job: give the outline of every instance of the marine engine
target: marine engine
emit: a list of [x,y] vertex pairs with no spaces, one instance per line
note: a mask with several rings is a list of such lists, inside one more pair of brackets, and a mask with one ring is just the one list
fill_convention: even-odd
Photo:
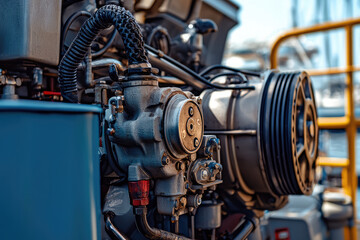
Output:
[[[97,225],[101,230],[94,235],[105,239],[245,239],[258,228],[259,220],[265,210],[279,209],[285,205],[290,194],[311,194],[315,183],[315,169],[318,150],[318,131],[316,106],[310,77],[304,72],[281,72],[274,70],[259,72],[231,68],[221,64],[227,33],[237,22],[238,7],[230,1],[190,0],[61,0],[0,0],[0,14],[13,24],[0,24],[0,90],[2,101],[28,101],[47,102],[49,108],[61,103],[67,106],[92,105],[99,109],[97,127],[99,134],[93,139],[85,138],[81,141],[95,141],[98,155],[94,163],[99,171],[98,192],[102,223]],[[71,155],[72,149],[64,149]],[[82,155],[90,156],[85,150]]]

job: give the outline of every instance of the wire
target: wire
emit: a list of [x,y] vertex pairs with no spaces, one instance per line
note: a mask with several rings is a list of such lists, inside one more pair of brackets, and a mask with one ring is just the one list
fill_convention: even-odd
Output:
[[109,39],[105,46],[96,52],[92,52],[92,57],[95,58],[104,54],[112,44],[115,39],[117,33],[117,29],[115,28],[114,28],[111,38]]
[[62,33],[61,44],[61,53],[63,52],[63,48],[65,43],[65,39],[68,31],[70,27],[76,19],[83,16],[86,17],[90,18],[92,16],[91,13],[90,13],[86,11],[78,11],[73,14],[68,18],[63,27]]
[[187,73],[193,77],[197,80],[212,88],[220,89],[237,90],[253,90],[256,88],[253,86],[238,86],[238,84],[234,85],[220,85],[214,84],[210,82],[205,78],[187,67],[174,59],[166,55],[161,51],[153,48],[145,43],[145,49],[155,54],[160,58],[162,58],[179,68]]
[[[70,16],[66,22],[65,23],[62,32],[61,52],[65,51],[64,50],[64,46],[67,33],[70,28],[70,27],[74,22],[74,21],[80,17],[88,17],[88,18],[92,17],[92,14],[86,11],[78,11],[80,12],[76,12]],[[115,39],[117,32],[116,28],[114,28],[111,38],[108,41],[104,47],[99,50],[95,52],[92,52],[92,58],[95,58],[100,56],[104,54],[112,44]]]
[[241,73],[237,72],[233,73],[235,72],[221,72],[223,73],[219,73],[210,78],[209,77],[209,82],[212,82],[218,78],[218,77],[227,76],[240,77],[240,78],[243,82],[241,83],[246,83],[247,81],[247,79],[245,75]]
[[259,77],[262,75],[259,73],[250,71],[242,70],[237,69],[222,65],[214,65],[205,69],[199,73],[202,77],[203,76],[213,71],[218,69],[227,70],[235,72],[238,72],[247,75],[252,76]]
[[166,40],[168,44],[167,43],[167,48],[168,48],[166,52],[170,52],[171,44],[171,42],[169,34],[165,28],[161,26],[156,26],[151,32],[147,40],[147,43],[150,47],[153,40],[154,40],[155,34],[159,32],[160,33],[164,36],[165,36]]

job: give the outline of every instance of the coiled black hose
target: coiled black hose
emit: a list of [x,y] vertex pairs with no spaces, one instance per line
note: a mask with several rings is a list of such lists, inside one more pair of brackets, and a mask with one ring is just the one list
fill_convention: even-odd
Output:
[[148,60],[145,52],[143,39],[140,28],[136,21],[131,13],[122,7],[115,5],[105,5],[96,12],[93,17],[89,18],[83,25],[59,64],[58,75],[59,73],[59,82],[62,95],[66,101],[77,103],[78,102],[77,89],[77,68],[86,55],[91,44],[99,33],[102,30],[114,25],[122,38],[129,63],[129,65],[135,64],[146,63],[148,64]]

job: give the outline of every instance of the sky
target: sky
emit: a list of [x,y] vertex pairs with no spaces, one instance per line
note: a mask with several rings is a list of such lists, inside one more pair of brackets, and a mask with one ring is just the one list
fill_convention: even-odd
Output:
[[232,29],[228,40],[231,47],[240,48],[243,43],[251,40],[264,41],[273,40],[280,34],[291,27],[291,4],[292,0],[232,0],[241,6],[239,17],[240,24]]

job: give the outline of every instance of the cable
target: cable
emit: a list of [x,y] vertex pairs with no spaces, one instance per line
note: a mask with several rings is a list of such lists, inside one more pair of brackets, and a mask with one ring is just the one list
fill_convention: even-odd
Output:
[[155,54],[160,58],[162,58],[179,68],[193,77],[197,80],[212,88],[220,89],[235,90],[253,90],[256,88],[253,86],[246,86],[228,85],[224,85],[224,86],[211,83],[206,79],[184,65],[170,57],[166,55],[161,51],[155,49],[150,46],[145,44],[145,49]]
[[92,16],[91,13],[90,13],[86,11],[78,11],[73,14],[68,18],[63,27],[61,41],[61,52],[62,54],[64,49],[63,49],[65,41],[66,36],[68,31],[70,27],[76,19],[83,16],[86,17],[90,18]]
[[71,44],[61,61],[58,68],[59,82],[63,98],[69,102],[78,103],[77,74],[77,69],[87,53],[90,46],[101,30],[108,28],[113,24],[123,40],[126,54],[130,65],[144,64],[149,65],[148,59],[144,47],[143,39],[140,27],[131,13],[125,9],[116,5],[106,5],[95,12],[95,14],[84,23],[79,32]]
[[238,72],[247,75],[252,76],[259,77],[262,75],[259,73],[250,71],[242,70],[237,69],[222,65],[218,64],[220,65],[213,65],[205,69],[199,73],[202,77],[203,76],[214,70],[220,69],[227,70],[235,72]]
[[223,76],[227,76],[240,77],[240,78],[243,82],[244,83],[248,82],[247,81],[247,79],[245,75],[241,73],[237,72],[236,73],[230,72],[221,72],[223,73],[219,73],[210,78],[209,77],[209,82],[212,82],[218,78]]
[[[68,18],[69,19],[65,22],[62,33],[61,52],[65,51],[64,50],[63,48],[64,46],[67,33],[70,27],[76,19],[83,16],[86,17],[90,18],[92,16],[91,13],[84,11],[78,11],[80,12],[76,12]],[[92,52],[92,58],[95,58],[100,56],[104,54],[113,43],[113,42],[115,39],[117,32],[117,31],[118,30],[114,29],[110,38],[107,42],[104,47],[99,50],[95,52]]]
[[[151,32],[147,40],[147,43],[150,47],[153,40],[154,40],[155,34],[159,32],[160,33],[164,35],[168,44],[167,43],[167,48],[168,48],[166,52],[169,53],[170,51],[171,46],[171,42],[169,34],[165,28],[161,26],[156,26]],[[160,46],[160,43],[159,44]]]
[[115,39],[117,32],[116,28],[114,28],[111,38],[110,38],[104,47],[99,50],[95,52],[92,52],[92,57],[95,58],[100,56],[104,54],[113,43]]

